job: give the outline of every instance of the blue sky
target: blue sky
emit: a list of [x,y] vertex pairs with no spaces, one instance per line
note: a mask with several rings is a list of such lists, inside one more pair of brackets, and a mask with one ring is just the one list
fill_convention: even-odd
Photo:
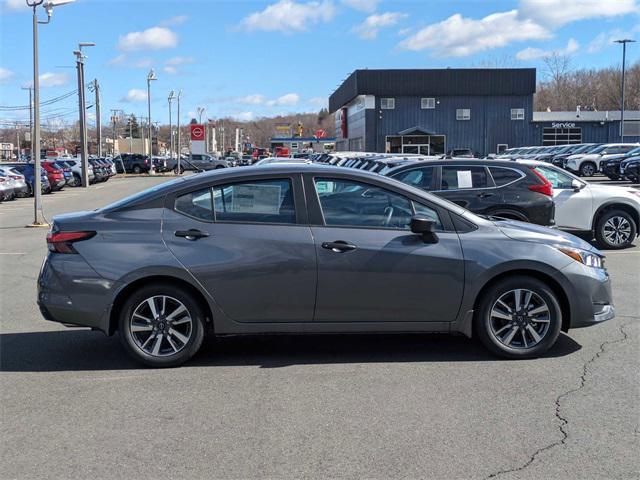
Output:
[[[409,1],[335,0],[225,1],[153,0],[78,0],[73,4],[55,8],[51,24],[40,26],[41,99],[46,100],[75,89],[74,51],[79,41],[94,41],[97,46],[87,49],[86,79],[98,78],[102,86],[104,118],[108,118],[110,107],[137,114],[146,113],[146,73],[153,67],[159,79],[152,84],[152,113],[153,119],[168,122],[167,93],[172,89],[183,89],[182,121],[189,121],[198,106],[206,107],[205,118],[228,116],[245,119],[290,112],[317,111],[340,82],[355,68],[418,68],[500,66],[539,66],[539,76],[543,75],[543,57],[554,51],[571,55],[573,67],[600,67],[620,64],[620,47],[611,41],[622,36],[640,39],[640,0],[507,0],[497,1],[415,0]],[[0,0],[0,105],[25,105],[28,97],[20,87],[31,82],[31,17],[22,0]],[[75,96],[51,107],[43,107],[43,119],[75,121]],[[628,63],[640,60],[640,42],[628,48]],[[1,120],[28,118],[28,112],[0,112]]]

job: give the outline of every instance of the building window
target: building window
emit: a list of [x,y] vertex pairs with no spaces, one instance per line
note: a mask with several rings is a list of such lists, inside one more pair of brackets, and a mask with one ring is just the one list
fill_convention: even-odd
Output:
[[435,98],[421,98],[421,109],[435,109]]
[[381,109],[386,110],[384,109],[392,110],[390,109],[395,109],[395,98],[381,98]]
[[512,108],[511,111],[511,120],[524,120],[525,118],[525,109],[523,108]]
[[469,109],[457,109],[456,112],[456,120],[470,120],[471,110]]
[[574,144],[582,143],[582,135],[580,127],[574,128],[563,128],[545,127],[543,130],[543,145],[546,146]]
[[298,143],[292,142],[290,145],[291,148],[293,149],[297,149],[298,147]]

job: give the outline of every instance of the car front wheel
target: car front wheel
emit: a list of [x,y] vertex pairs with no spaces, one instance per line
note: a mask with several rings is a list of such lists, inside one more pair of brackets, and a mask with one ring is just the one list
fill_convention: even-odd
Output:
[[581,165],[580,170],[580,175],[582,176],[589,177],[593,176],[596,172],[596,165],[591,162],[586,162]]
[[536,278],[523,276],[514,276],[500,281],[491,286],[483,295],[474,319],[475,331],[482,343],[493,353],[504,358],[515,359],[535,358],[547,351],[556,341],[561,330],[562,314],[556,294],[544,283]]
[[121,311],[119,321],[119,333],[123,346],[134,359],[152,367],[172,367],[180,365],[190,359],[201,347],[204,336],[204,315],[196,300],[191,293],[173,285],[160,284],[141,288],[128,298]]
[[637,231],[637,227],[636,223],[630,214],[622,210],[612,210],[602,215],[596,223],[595,236],[598,243],[602,248],[613,249],[618,249],[625,248],[631,245],[636,236]]

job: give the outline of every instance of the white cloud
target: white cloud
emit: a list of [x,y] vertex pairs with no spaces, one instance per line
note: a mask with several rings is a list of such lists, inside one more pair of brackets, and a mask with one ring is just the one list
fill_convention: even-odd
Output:
[[183,65],[192,63],[196,62],[194,57],[182,56],[175,56],[165,61],[166,66],[167,65],[172,65],[176,66],[179,65]]
[[385,12],[387,13],[375,14],[369,16],[360,24],[353,28],[353,31],[359,36],[364,39],[375,39],[377,36],[381,28],[392,26],[396,24],[408,16],[407,14],[398,12]]
[[169,65],[165,65],[162,69],[163,72],[170,74],[176,74],[178,73],[178,69],[176,67]]
[[13,79],[15,75],[14,72],[8,69],[1,67],[0,68],[0,84],[5,84],[9,82]]
[[140,89],[130,89],[125,96],[120,100],[127,103],[138,103],[143,102],[147,100],[147,91]]
[[308,100],[308,103],[311,105],[328,108],[328,98],[326,97],[313,97]]
[[553,0],[520,0],[519,12],[521,17],[533,20],[539,24],[548,26],[552,28],[556,28],[569,23],[590,18],[598,18],[615,17],[631,13],[638,12],[639,7],[636,0],[567,0],[563,1]]
[[140,32],[131,32],[119,37],[118,48],[124,51],[147,50],[157,50],[177,47],[178,42],[178,38],[177,34],[168,28],[156,26]]
[[111,66],[120,67],[126,67],[146,69],[153,66],[153,59],[147,57],[141,58],[131,58],[125,54],[121,54],[107,61],[107,65]]
[[596,53],[613,46],[618,46],[613,41],[626,38],[633,38],[636,34],[640,33],[640,23],[637,26],[631,29],[631,31],[624,31],[617,28],[607,32],[602,32],[595,37],[587,46],[587,52],[592,53]]
[[250,95],[237,99],[237,103],[245,104],[250,105],[259,105],[263,104],[267,101],[266,100],[264,96],[260,94],[252,94],[254,95]]
[[354,9],[370,13],[374,12],[377,8],[377,7],[381,0],[342,0],[342,3]]
[[67,85],[69,82],[69,76],[64,73],[57,73],[47,72],[39,75],[40,87],[54,87]]
[[276,3],[269,5],[262,11],[253,13],[242,20],[241,26],[253,31],[259,30],[268,31],[281,31],[286,33],[290,33],[294,31],[306,31],[310,25],[318,23],[331,21],[335,14],[335,8],[333,4],[330,0],[312,1],[305,3],[300,3],[293,0],[281,0]]
[[185,23],[188,19],[188,15],[177,15],[172,17],[171,17],[160,22],[160,26],[164,26],[181,25]]
[[243,112],[239,112],[231,115],[232,118],[238,121],[249,121],[254,119],[254,113],[250,111],[245,111]]
[[543,27],[530,20],[519,18],[517,9],[506,12],[492,14],[478,20],[464,17],[459,14],[455,14],[441,22],[427,26],[400,43],[400,47],[411,51],[431,50],[434,57],[441,57],[449,56],[458,57],[466,56],[478,52],[505,46],[515,41],[536,40],[549,38],[552,34]]
[[579,50],[579,43],[575,39],[571,38],[567,43],[566,47],[550,51],[537,48],[528,47],[520,51],[516,54],[516,59],[523,61],[535,60],[547,57],[555,54],[558,55],[569,55]]
[[2,4],[4,11],[4,9],[12,11],[21,10],[25,10],[28,8],[25,1],[23,0],[5,0]]
[[290,93],[279,97],[276,99],[267,101],[265,105],[272,106],[289,106],[294,105],[298,103],[300,99],[299,95],[295,93]]

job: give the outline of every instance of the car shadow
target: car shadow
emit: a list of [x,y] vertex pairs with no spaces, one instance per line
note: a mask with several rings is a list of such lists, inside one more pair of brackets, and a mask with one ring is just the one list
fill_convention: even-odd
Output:
[[[461,336],[425,334],[347,334],[341,335],[273,335],[224,337],[206,339],[200,352],[185,365],[195,367],[240,366],[257,366],[261,368],[276,368],[296,365],[360,363],[419,362],[466,362],[505,361],[490,354],[478,341]],[[83,330],[56,331],[0,334],[0,372],[45,372],[144,369],[127,355],[116,337],[106,337],[101,333]],[[561,333],[556,344],[542,357],[561,357],[569,355],[581,349],[581,345],[568,336]]]

